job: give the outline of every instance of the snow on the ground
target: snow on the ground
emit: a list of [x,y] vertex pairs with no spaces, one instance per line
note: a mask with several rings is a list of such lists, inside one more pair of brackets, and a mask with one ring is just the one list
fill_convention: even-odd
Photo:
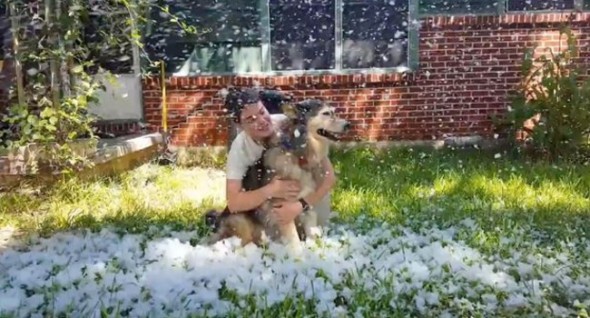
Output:
[[10,246],[13,238],[17,232],[17,231],[14,227],[10,226],[6,227],[0,228],[0,250],[3,248]]
[[[406,309],[437,316],[455,315],[465,309],[491,313],[499,311],[538,308],[555,316],[564,316],[572,311],[574,302],[589,306],[590,273],[580,270],[580,264],[590,256],[588,241],[573,242],[587,247],[577,250],[564,244],[562,249],[545,249],[526,232],[515,232],[501,239],[497,247],[498,255],[484,255],[458,239],[458,233],[476,233],[478,229],[474,222],[465,222],[455,227],[443,229],[425,227],[417,232],[401,226],[381,225],[363,234],[348,227],[338,227],[329,232],[321,243],[308,242],[298,257],[291,257],[279,245],[272,245],[266,250],[250,246],[239,248],[236,240],[229,240],[210,247],[189,244],[192,233],[168,232],[162,236],[142,235],[121,235],[106,229],[98,233],[62,233],[40,240],[26,251],[7,250],[0,255],[0,315],[12,313],[20,317],[39,317],[45,312],[55,313],[66,312],[75,317],[98,317],[102,308],[119,310],[132,317],[180,315],[189,313],[197,315],[222,316],[229,312],[243,312],[244,308],[255,305],[260,309],[296,296],[315,300],[317,313],[344,313],[348,310],[362,316],[371,316],[364,304],[371,299],[390,305],[384,311]],[[245,298],[254,294],[254,303]],[[559,299],[564,299],[571,304],[559,303]]]

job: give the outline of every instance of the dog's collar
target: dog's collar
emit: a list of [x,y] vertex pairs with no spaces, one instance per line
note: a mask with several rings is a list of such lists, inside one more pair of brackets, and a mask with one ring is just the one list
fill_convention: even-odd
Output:
[[[284,138],[284,136],[281,140],[281,144],[284,149],[289,150],[295,150],[295,148],[292,143],[290,143],[288,138]],[[298,164],[299,166],[303,166],[307,165],[309,161],[308,161],[306,156],[304,155],[298,157]]]
[[299,166],[304,166],[308,164],[308,161],[306,156],[301,156],[298,158],[298,162]]

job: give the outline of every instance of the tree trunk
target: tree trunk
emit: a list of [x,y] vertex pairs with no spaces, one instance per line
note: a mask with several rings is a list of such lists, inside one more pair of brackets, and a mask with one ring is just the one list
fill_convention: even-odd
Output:
[[19,24],[18,20],[20,16],[17,15],[16,5],[14,1],[12,1],[9,6],[11,22],[11,28],[13,43],[14,59],[14,63],[15,73],[17,84],[17,97],[19,105],[24,105],[26,101],[25,100],[23,78],[22,70],[22,66],[20,60],[19,40],[18,37]]
[[[59,76],[60,72],[59,68],[60,64],[58,60],[53,56],[50,60],[50,88],[53,108],[57,111],[61,105],[60,98],[60,86]],[[58,49],[58,38],[56,34],[57,30],[54,25],[58,23],[54,17],[54,13],[56,9],[52,0],[45,0],[45,20],[49,30],[49,47],[53,49]],[[65,136],[67,132],[62,131],[61,122],[58,119],[57,128],[57,133],[56,138],[58,143],[65,141]]]
[[[71,78],[69,74],[69,71],[71,63],[71,58],[65,58],[61,59],[60,64],[61,90],[61,93],[68,98],[71,94]],[[62,15],[62,10],[63,4],[62,0],[56,0],[55,9],[55,17],[58,21]],[[60,37],[59,40],[59,44],[60,50],[67,52],[69,48],[65,48],[64,39]]]

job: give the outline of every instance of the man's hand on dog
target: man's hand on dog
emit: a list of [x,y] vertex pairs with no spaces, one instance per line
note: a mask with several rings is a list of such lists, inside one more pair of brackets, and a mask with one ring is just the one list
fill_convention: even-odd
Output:
[[272,190],[271,197],[276,198],[284,199],[289,201],[293,201],[297,200],[297,197],[301,189],[300,185],[298,181],[288,180],[282,180],[276,177],[270,182],[271,192]]
[[276,220],[279,225],[285,225],[290,223],[294,221],[297,216],[303,212],[303,206],[298,200],[292,201],[279,200],[273,204],[273,213]]
[[289,180],[283,180],[276,177],[271,182],[272,196],[275,200],[273,207],[273,212],[278,223],[284,225],[293,221],[303,210],[301,203],[297,200],[301,187],[299,181]]

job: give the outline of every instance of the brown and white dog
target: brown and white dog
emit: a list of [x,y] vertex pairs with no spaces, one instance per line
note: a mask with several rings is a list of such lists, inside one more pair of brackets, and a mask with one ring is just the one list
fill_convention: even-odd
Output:
[[[310,99],[294,104],[290,103],[283,105],[283,113],[288,117],[281,127],[270,139],[266,150],[258,164],[250,168],[243,180],[243,188],[247,191],[259,188],[269,183],[274,176],[299,181],[302,188],[297,198],[303,198],[312,193],[323,180],[325,173],[321,164],[322,160],[328,156],[330,144],[340,140],[340,136],[350,128],[350,123],[336,116],[334,108],[330,107],[319,100]],[[251,243],[261,246],[264,233],[270,240],[288,244],[297,244],[302,239],[315,237],[317,233],[317,214],[312,208],[301,214],[294,223],[284,226],[279,226],[272,214],[272,208],[277,199],[269,199],[257,210],[240,213],[232,213],[226,212],[216,217],[215,232],[203,243],[211,244],[227,238],[236,236],[241,240],[242,246]]]

